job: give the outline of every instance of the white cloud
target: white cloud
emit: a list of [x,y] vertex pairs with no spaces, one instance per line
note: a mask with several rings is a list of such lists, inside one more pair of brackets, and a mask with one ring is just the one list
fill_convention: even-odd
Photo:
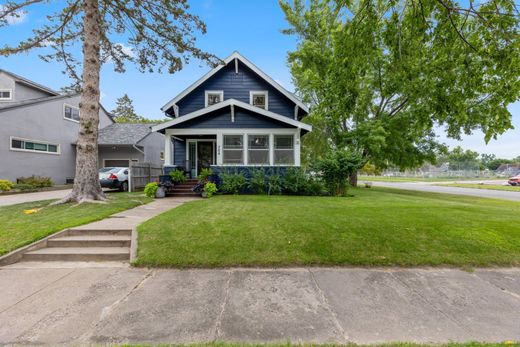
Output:
[[[9,15],[5,18],[6,22],[10,25],[14,25],[22,23],[26,20],[27,16],[27,12],[19,10]],[[2,13],[6,10],[4,5],[0,5],[0,13]]]
[[122,52],[127,55],[133,58],[134,56],[135,58],[135,54],[132,48],[122,43],[116,43],[115,46],[121,47]]

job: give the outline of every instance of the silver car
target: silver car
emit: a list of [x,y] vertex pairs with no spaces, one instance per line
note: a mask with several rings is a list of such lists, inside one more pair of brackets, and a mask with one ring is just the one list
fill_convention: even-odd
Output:
[[99,169],[99,180],[102,188],[118,189],[122,191],[128,191],[128,183],[129,169],[126,167],[108,167]]

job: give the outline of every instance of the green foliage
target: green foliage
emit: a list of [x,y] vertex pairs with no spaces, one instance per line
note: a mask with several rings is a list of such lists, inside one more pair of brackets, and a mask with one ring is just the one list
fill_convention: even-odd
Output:
[[221,179],[222,181],[220,189],[223,193],[233,194],[237,194],[244,190],[246,186],[246,179],[243,173],[238,172],[236,173],[225,173],[221,174]]
[[0,179],[0,191],[8,191],[12,189],[14,185],[11,181],[2,179],[1,181]]
[[183,183],[187,180],[186,176],[183,171],[179,170],[174,170],[169,172],[169,175],[174,183]]
[[217,187],[215,183],[211,182],[207,182],[204,186],[204,192],[205,192],[207,197],[209,198],[213,196],[217,191]]
[[314,168],[317,171],[324,182],[328,190],[332,195],[341,196],[346,195],[348,188],[348,181],[350,176],[359,169],[361,162],[361,158],[358,154],[345,150],[338,150],[330,152],[323,158],[316,161]]
[[444,155],[440,157],[437,161],[439,163],[445,163],[449,164],[449,170],[479,170],[484,168],[479,158],[479,154],[477,152],[469,150],[464,150],[462,147],[458,146],[453,149],[454,150],[449,151]]
[[198,180],[203,181],[207,180],[207,179],[213,175],[213,171],[209,168],[203,168],[197,177]]
[[253,194],[265,194],[267,190],[265,174],[263,170],[257,169],[259,170],[254,170],[249,181],[249,188]]
[[284,177],[283,184],[283,189],[285,193],[292,195],[304,195],[307,193],[308,189],[309,178],[304,169],[297,167],[290,167],[287,171]]
[[267,194],[270,195],[280,195],[282,192],[283,181],[281,176],[277,174],[271,174],[267,176]]
[[324,183],[321,179],[313,177],[309,177],[307,182],[306,187],[305,195],[314,196],[320,196],[329,195],[329,193],[326,188]]
[[14,184],[12,189],[20,190],[24,191],[25,190],[32,190],[36,188],[31,185],[27,184]]
[[382,171],[381,169],[370,163],[366,163],[359,171],[360,174],[364,175],[368,175],[372,176],[377,175],[375,176],[381,175]]
[[53,186],[53,182],[52,182],[51,178],[47,177],[35,176],[32,176],[28,177],[21,177],[17,178],[17,184],[21,184],[28,185],[32,186],[34,188],[38,188],[49,187]]
[[381,168],[394,165],[402,169],[419,166],[426,161],[433,162],[439,152],[446,148],[438,142],[434,131],[439,124],[445,128],[449,137],[457,139],[476,130],[483,131],[486,142],[512,127],[511,114],[506,107],[520,98],[520,46],[518,42],[519,18],[513,0],[503,0],[474,3],[446,3],[442,1],[418,2],[366,0],[354,1],[300,0],[288,1],[282,0],[280,4],[289,24],[286,34],[294,35],[298,41],[297,49],[289,54],[289,64],[296,87],[302,97],[312,106],[310,115],[304,120],[313,125],[313,131],[302,138],[302,160],[309,165],[332,149],[348,148],[361,154],[363,160]]
[[155,198],[157,190],[158,190],[158,183],[156,182],[151,182],[147,184],[146,185],[144,189],[144,193],[147,197],[154,198]]
[[120,123],[159,123],[164,120],[152,120],[144,117],[136,113],[133,104],[133,100],[125,93],[124,95],[116,100],[116,108],[111,111],[115,122]]

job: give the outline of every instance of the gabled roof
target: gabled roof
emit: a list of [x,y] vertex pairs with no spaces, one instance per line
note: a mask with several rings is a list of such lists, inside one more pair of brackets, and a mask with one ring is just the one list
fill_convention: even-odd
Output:
[[6,70],[0,68],[0,72],[2,72],[12,77],[15,81],[26,85],[39,90],[55,96],[60,94],[60,93],[52,89],[42,85],[23,77]]
[[61,94],[53,96],[37,98],[35,99],[31,99],[23,100],[15,102],[11,102],[4,105],[0,106],[0,112],[15,108],[27,106],[42,103],[48,102],[65,98],[75,97],[76,96],[80,94],[76,93],[73,93],[75,94]]
[[309,112],[308,107],[297,97],[292,93],[288,91],[278,83],[261,70],[255,65],[239,53],[240,52],[235,51],[228,57],[224,59],[224,63],[216,67],[207,73],[167,103],[160,109],[164,112],[173,106],[179,101],[223,68],[235,59],[238,60],[253,71],[276,89],[292,101],[307,113]]
[[301,129],[308,131],[312,131],[312,126],[296,120],[278,114],[243,102],[235,99],[227,99],[227,100],[193,112],[164,123],[153,126],[151,131],[160,131],[165,129],[182,123],[220,109],[225,107],[236,106],[256,113]]
[[154,123],[115,123],[99,130],[98,139],[98,144],[103,145],[135,145],[151,133],[151,128]]

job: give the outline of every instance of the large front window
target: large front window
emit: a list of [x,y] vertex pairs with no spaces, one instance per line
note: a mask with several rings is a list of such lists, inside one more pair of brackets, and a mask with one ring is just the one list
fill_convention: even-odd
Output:
[[280,165],[284,164],[289,165],[294,165],[294,139],[293,135],[274,135],[274,165]]
[[269,135],[248,135],[248,164],[253,165],[269,165]]
[[223,164],[230,164],[239,165],[244,164],[243,159],[243,152],[244,148],[243,135],[224,135],[223,138],[224,143],[223,146]]

